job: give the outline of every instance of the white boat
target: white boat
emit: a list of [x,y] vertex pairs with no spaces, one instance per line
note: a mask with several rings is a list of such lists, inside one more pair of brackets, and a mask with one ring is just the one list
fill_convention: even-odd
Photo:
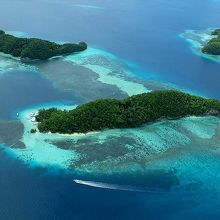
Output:
[[141,192],[146,192],[146,189],[142,188],[139,188],[131,186],[112,184],[99,182],[87,181],[75,179],[72,181],[78,184],[84,185],[97,188],[109,189],[114,190],[126,191]]

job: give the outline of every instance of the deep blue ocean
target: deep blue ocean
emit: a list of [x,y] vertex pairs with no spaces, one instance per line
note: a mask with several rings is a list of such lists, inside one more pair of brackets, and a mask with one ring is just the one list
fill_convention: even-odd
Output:
[[[204,29],[220,26],[220,2],[216,0],[171,0],[131,0],[113,1],[94,0],[90,1],[82,0],[0,0],[0,29],[25,32],[33,36],[58,41],[68,41],[72,42],[84,40],[91,46],[103,49],[121,58],[131,66],[135,64],[140,66],[139,71],[135,72],[138,78],[154,79],[170,83],[182,88],[204,94],[208,96],[220,99],[220,64],[214,62],[195,55],[192,51],[189,44],[178,36],[188,29]],[[19,161],[0,151],[0,220],[67,220],[71,219],[82,220],[111,220],[124,219],[128,220],[167,219],[216,219],[220,219],[220,210],[208,207],[213,202],[212,198],[203,201],[197,200],[200,195],[170,192],[140,192],[118,191],[94,188],[74,184],[72,176],[61,171],[41,168],[30,168]],[[56,102],[60,100],[72,100],[69,94],[57,91],[47,81],[36,74],[19,72],[27,80],[19,81],[19,75],[11,74],[0,76],[0,103],[4,103],[0,109],[0,118],[9,119],[16,111],[39,103],[50,102]]]

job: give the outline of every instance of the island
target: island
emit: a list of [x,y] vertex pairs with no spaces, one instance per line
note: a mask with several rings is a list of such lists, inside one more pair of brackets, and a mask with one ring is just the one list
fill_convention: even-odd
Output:
[[208,42],[202,49],[202,52],[206,54],[215,55],[220,55],[220,29],[217,29],[215,30],[210,34],[214,36],[214,38],[213,38],[209,41]]
[[83,51],[87,49],[87,45],[85,42],[81,42],[77,44],[70,43],[60,44],[59,44],[45,40],[34,38],[21,38],[13,36],[14,35],[6,34],[4,31],[0,30],[0,52],[2,52],[6,54],[9,54],[15,57],[20,57],[21,61],[36,60],[46,60],[55,56],[60,56]]
[[93,131],[100,131],[105,129],[126,128],[131,128],[138,127],[144,124],[158,120],[165,119],[176,119],[187,116],[219,115],[220,111],[220,101],[213,99],[206,99],[198,96],[194,96],[186,93],[174,90],[164,90],[162,91],[155,91],[132,96],[122,100],[112,99],[101,99],[87,103],[69,111],[64,110],[60,110],[56,108],[44,109],[39,110],[36,120],[38,123],[38,128],[40,132],[47,132],[67,134],[80,133],[85,133]]

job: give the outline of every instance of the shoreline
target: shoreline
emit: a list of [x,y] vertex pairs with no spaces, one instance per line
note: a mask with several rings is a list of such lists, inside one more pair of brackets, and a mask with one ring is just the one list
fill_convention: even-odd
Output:
[[[36,116],[37,116],[40,109],[35,109],[31,108],[31,109],[25,111],[26,113],[24,114],[20,113],[18,117],[21,122],[22,122],[23,118],[24,118],[30,122],[28,123],[31,123],[33,128],[31,129],[36,129],[36,132],[31,134],[44,134],[53,135],[57,135],[65,137],[76,137],[92,135],[97,134],[103,131],[92,131],[84,133],[73,133],[69,134],[63,133],[57,133],[47,132],[45,133],[39,132],[38,127],[37,128],[38,122],[36,120]],[[64,105],[62,108],[57,107],[58,109],[67,110],[69,109],[70,110],[69,108],[73,109],[77,106],[72,107],[74,108],[68,107],[66,109]],[[20,115],[22,115],[22,119],[21,120]],[[48,108],[50,108],[49,106]],[[45,109],[47,109],[46,107]],[[109,130],[111,130],[110,128]]]

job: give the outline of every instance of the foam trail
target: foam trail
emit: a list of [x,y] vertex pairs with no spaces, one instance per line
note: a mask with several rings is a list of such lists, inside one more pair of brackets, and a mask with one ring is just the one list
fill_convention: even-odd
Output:
[[149,191],[142,188],[135,187],[124,185],[111,184],[99,182],[87,181],[80,180],[74,179],[73,181],[78,184],[84,185],[92,187],[99,188],[115,190],[125,191],[138,192],[152,192],[154,191]]
[[103,7],[93,5],[83,4],[74,4],[74,7],[77,7],[89,9],[103,9]]

